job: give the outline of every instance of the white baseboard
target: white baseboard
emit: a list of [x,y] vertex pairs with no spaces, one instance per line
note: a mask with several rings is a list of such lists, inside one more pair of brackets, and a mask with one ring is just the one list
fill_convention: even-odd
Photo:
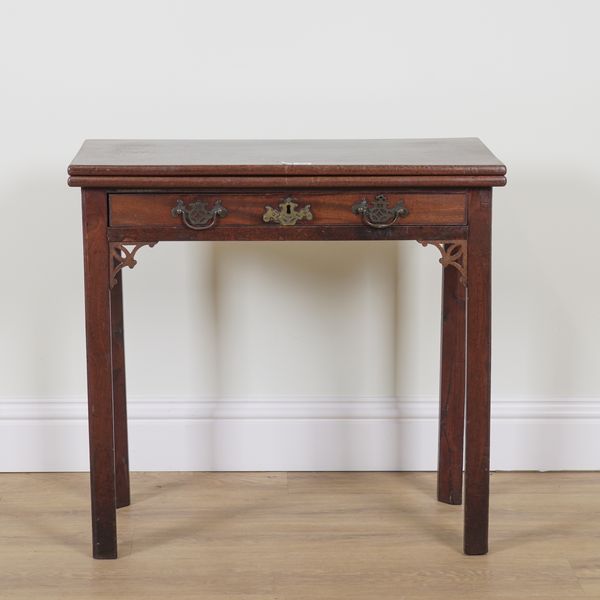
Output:
[[[129,406],[130,456],[132,470],[435,470],[437,450],[437,401],[433,398],[304,398],[161,400],[130,399]],[[600,398],[541,399],[493,399],[491,468],[500,470],[600,470]],[[82,471],[88,468],[86,406],[84,400],[0,400],[0,471]]]

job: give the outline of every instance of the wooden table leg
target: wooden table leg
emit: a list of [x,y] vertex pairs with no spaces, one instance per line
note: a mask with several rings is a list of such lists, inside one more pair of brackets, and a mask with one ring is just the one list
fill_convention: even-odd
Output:
[[116,283],[111,289],[110,297],[111,315],[112,347],[113,403],[114,414],[115,458],[116,484],[116,504],[117,508],[128,506],[130,502],[130,490],[128,444],[128,432],[126,394],[125,358],[124,349],[124,330],[123,309],[122,274],[120,270],[115,276]]
[[469,202],[467,320],[466,417],[465,513],[464,518],[464,553],[471,555],[487,554],[488,547],[490,416],[491,327],[491,190],[483,189],[471,191]]
[[440,397],[437,496],[439,501],[457,505],[462,503],[462,497],[465,387],[465,319],[466,297],[465,287],[461,279],[462,274],[455,268],[449,266],[442,269],[443,276],[441,340]]
[[114,443],[114,426],[112,382],[110,305],[109,278],[109,248],[107,238],[107,197],[105,193],[95,190],[84,190],[82,196],[84,247],[84,263],[88,398],[88,409],[90,448],[90,465],[93,547],[93,558],[117,558]]

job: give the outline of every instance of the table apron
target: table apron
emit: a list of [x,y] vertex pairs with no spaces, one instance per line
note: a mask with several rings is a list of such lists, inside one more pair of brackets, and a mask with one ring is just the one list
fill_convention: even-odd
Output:
[[359,223],[359,225],[301,226],[285,227],[276,225],[232,226],[221,225],[217,228],[199,231],[177,227],[107,227],[107,237],[110,242],[186,241],[314,241],[318,240],[329,241],[342,241],[351,240],[362,241],[423,240],[453,240],[466,239],[468,230],[467,225],[419,226],[407,226],[397,225],[384,229],[374,229]]

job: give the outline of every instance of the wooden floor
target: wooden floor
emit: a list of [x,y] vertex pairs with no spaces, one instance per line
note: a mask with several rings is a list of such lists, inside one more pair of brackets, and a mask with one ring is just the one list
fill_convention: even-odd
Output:
[[491,553],[485,557],[465,557],[462,553],[462,509],[435,502],[435,475],[426,473],[137,473],[132,475],[133,506],[119,510],[120,559],[113,561],[94,561],[90,556],[90,524],[87,474],[0,474],[0,599],[180,599],[261,599],[484,600],[490,598],[533,599],[600,598],[600,473],[493,474],[492,479]]

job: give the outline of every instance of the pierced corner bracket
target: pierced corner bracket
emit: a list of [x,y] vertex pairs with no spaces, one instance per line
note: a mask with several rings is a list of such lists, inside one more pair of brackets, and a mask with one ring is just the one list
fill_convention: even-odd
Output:
[[[118,242],[116,243],[110,243],[110,288],[112,289],[117,283],[117,275],[123,268],[128,267],[132,270],[137,263],[135,255],[140,248],[144,246],[154,247],[157,242],[127,243]],[[126,246],[134,246],[130,249]]]
[[422,246],[433,245],[441,252],[440,264],[445,268],[449,266],[453,267],[459,271],[460,275],[460,282],[467,288],[467,259],[468,253],[466,240],[417,240]]

